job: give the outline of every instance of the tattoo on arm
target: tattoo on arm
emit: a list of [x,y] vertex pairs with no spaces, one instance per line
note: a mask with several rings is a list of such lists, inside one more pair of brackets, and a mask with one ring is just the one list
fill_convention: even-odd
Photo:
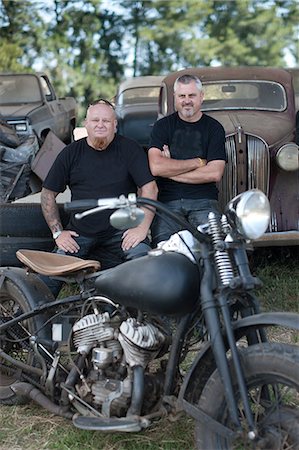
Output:
[[41,205],[43,214],[46,221],[52,233],[59,231],[64,229],[61,223],[58,206],[55,199],[58,193],[48,190],[43,188],[41,194]]

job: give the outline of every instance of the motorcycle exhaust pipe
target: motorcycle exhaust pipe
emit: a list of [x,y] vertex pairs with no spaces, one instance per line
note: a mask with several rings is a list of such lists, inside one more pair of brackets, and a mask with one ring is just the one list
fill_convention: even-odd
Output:
[[16,395],[21,395],[29,398],[38,404],[45,409],[52,413],[56,415],[61,416],[67,419],[72,419],[73,413],[69,412],[66,408],[62,408],[62,407],[55,404],[51,401],[38,389],[29,383],[23,382],[19,382],[14,384],[11,388]]

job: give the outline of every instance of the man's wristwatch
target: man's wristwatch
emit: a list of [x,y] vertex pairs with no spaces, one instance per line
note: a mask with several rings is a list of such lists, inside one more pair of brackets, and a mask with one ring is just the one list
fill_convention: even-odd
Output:
[[62,232],[62,230],[60,230],[55,232],[54,231],[53,235],[52,235],[54,240],[55,240],[59,237]]

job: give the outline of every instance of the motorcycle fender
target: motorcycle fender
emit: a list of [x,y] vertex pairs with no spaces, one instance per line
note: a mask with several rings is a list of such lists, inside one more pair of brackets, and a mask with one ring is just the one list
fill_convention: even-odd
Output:
[[[213,354],[210,342],[207,342],[201,349],[194,361],[189,371],[185,377],[179,393],[179,400],[183,407],[184,408],[183,404],[190,399],[190,395],[192,395],[192,403],[195,404],[199,399],[204,386],[208,379],[216,368]],[[299,330],[299,314],[284,312],[268,312],[249,316],[233,322],[233,327],[236,338],[238,340],[245,335],[249,329],[256,329],[271,326],[280,326],[292,329]],[[194,396],[194,392],[196,392],[196,399]]]
[[[25,297],[29,307],[29,309],[34,310],[35,308],[44,304],[55,300],[53,294],[41,279],[35,274],[27,272],[25,269],[14,267],[0,267],[0,291],[1,293],[2,286],[6,279],[8,279],[16,285],[21,291]],[[39,336],[42,337],[49,337],[49,330],[44,328],[44,323],[47,318],[45,312],[42,316],[40,315],[35,316],[34,320],[38,329],[40,329]]]
[[246,317],[238,320],[233,323],[233,328],[236,335],[238,339],[245,334],[249,328],[257,328],[271,326],[280,326],[296,330],[299,330],[299,314],[295,313],[283,312],[271,312],[267,313],[262,313]]

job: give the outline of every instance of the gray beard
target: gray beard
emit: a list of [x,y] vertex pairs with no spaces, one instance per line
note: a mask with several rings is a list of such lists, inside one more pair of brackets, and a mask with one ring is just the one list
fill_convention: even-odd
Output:
[[96,138],[92,140],[92,146],[96,149],[103,149],[107,148],[110,142],[108,142],[107,138]]
[[193,116],[194,114],[194,110],[193,108],[188,110],[183,109],[181,112],[181,113],[183,116],[184,117],[189,118]]

